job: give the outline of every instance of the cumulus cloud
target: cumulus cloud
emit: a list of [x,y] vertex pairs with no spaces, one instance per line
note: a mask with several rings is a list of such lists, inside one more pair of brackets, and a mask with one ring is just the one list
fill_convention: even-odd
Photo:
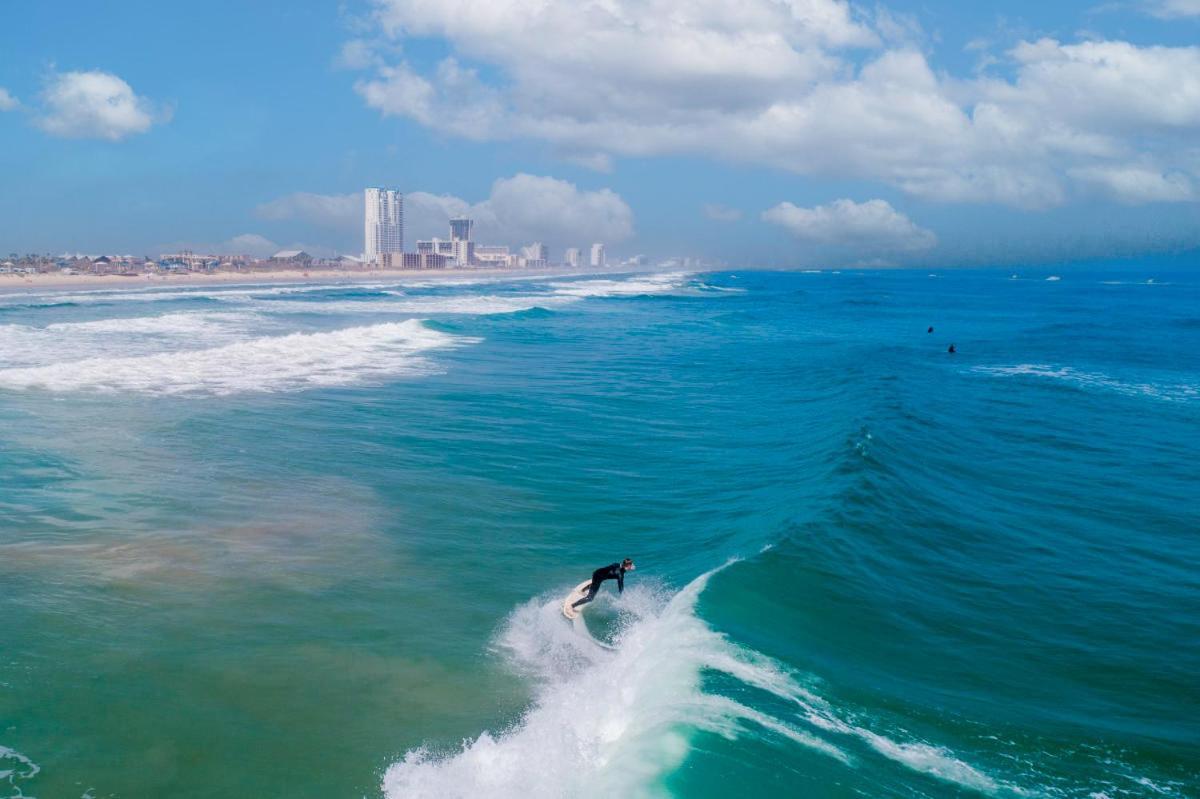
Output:
[[95,70],[83,72],[73,71],[53,75],[42,95],[43,111],[37,122],[42,129],[53,135],[71,138],[97,138],[116,141],[131,135],[145,132],[156,122],[165,120],[168,114],[144,98],[136,95],[129,84],[114,74]]
[[[987,202],[1042,209],[1103,189],[1087,170],[1124,170],[1150,157],[1167,172],[1195,178],[1197,167],[1192,143],[1200,133],[1200,48],[1140,46],[1118,41],[1066,43],[1051,39],[1023,42],[1003,56],[1011,77],[938,75],[912,41],[920,32],[883,12],[864,19],[839,0],[746,0],[733,6],[719,0],[616,0],[582,6],[570,0],[545,0],[532,6],[517,0],[375,0],[377,34],[394,43],[410,36],[442,38],[451,54],[428,71],[394,58],[371,68],[355,87],[366,103],[385,115],[405,117],[447,134],[478,140],[520,138],[549,142],[562,151],[617,155],[698,154],[777,167],[803,174],[883,181],[915,196],[946,202]],[[1163,0],[1177,11],[1197,0]]]
[[789,202],[783,202],[761,214],[764,220],[782,226],[796,239],[812,244],[860,254],[885,255],[927,251],[937,244],[936,236],[930,231],[918,226],[884,200],[875,199],[860,203],[847,199],[841,199],[826,205],[809,208],[799,207]]
[[13,110],[18,107],[19,103],[18,100],[6,89],[0,86],[0,112]]
[[[620,242],[633,235],[633,212],[621,197],[610,189],[582,190],[570,182],[550,177],[520,173],[494,182],[488,199],[473,203],[452,195],[440,195],[417,191],[404,193],[406,241],[435,237],[447,238],[449,218],[465,214],[475,220],[476,239],[486,242],[516,244],[539,240],[556,247],[593,241]],[[277,221],[293,220],[350,233],[361,233],[363,221],[363,195],[359,193],[328,195],[297,193],[258,206],[256,213],[263,218]]]

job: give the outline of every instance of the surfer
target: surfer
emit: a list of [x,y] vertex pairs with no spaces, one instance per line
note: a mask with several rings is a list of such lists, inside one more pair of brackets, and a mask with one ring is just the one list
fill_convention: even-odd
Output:
[[956,349],[956,345],[952,343],[949,346],[948,351],[947,349],[948,354],[956,354],[957,350]]
[[571,604],[573,608],[591,602],[597,594],[602,583],[607,580],[613,579],[617,580],[619,593],[623,593],[624,572],[636,569],[632,559],[627,558],[619,563],[613,563],[605,567],[597,569],[593,572],[591,582],[586,596]]

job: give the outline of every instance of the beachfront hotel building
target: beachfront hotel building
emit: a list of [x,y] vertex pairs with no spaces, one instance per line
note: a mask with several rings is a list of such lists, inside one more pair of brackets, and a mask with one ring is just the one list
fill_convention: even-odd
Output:
[[564,257],[564,263],[569,266],[574,267],[579,267],[581,262],[581,253],[579,248],[573,248],[575,247],[566,249]]
[[365,188],[365,224],[364,259],[367,264],[381,265],[385,253],[403,253],[403,195],[400,191],[376,187]]
[[601,243],[595,243],[591,246],[590,259],[590,266],[595,267],[604,267],[606,263],[605,246]]

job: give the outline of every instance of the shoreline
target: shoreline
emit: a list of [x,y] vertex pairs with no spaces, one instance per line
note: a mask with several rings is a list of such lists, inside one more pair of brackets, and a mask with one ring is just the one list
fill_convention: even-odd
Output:
[[180,275],[125,276],[117,275],[66,275],[59,273],[43,273],[26,275],[0,274],[0,295],[63,290],[93,290],[102,291],[128,289],[142,290],[170,286],[182,288],[218,285],[259,285],[321,283],[350,285],[376,282],[380,280],[417,278],[451,282],[457,278],[518,278],[557,277],[602,274],[630,274],[624,271],[602,271],[498,269],[454,269],[420,270],[387,269],[356,271],[311,270],[294,269],[252,273],[242,272],[191,273]]

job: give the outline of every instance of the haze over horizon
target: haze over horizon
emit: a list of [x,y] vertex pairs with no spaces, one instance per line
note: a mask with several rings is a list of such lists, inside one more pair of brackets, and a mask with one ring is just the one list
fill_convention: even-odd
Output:
[[616,255],[700,256],[744,267],[1001,265],[1154,256],[1192,263],[1200,241],[1200,4],[1193,0],[987,4],[747,0],[736,7],[714,0],[575,2],[379,0],[293,4],[273,0],[248,6],[223,0],[188,9],[126,0],[102,8],[83,3],[11,5],[0,11],[7,49],[0,71],[0,252],[158,252],[182,247],[263,254],[289,246],[321,254],[361,252],[363,186],[386,185],[405,191],[406,241],[441,234],[450,215],[475,217],[478,240],[513,245],[543,240],[555,251],[603,240]]

